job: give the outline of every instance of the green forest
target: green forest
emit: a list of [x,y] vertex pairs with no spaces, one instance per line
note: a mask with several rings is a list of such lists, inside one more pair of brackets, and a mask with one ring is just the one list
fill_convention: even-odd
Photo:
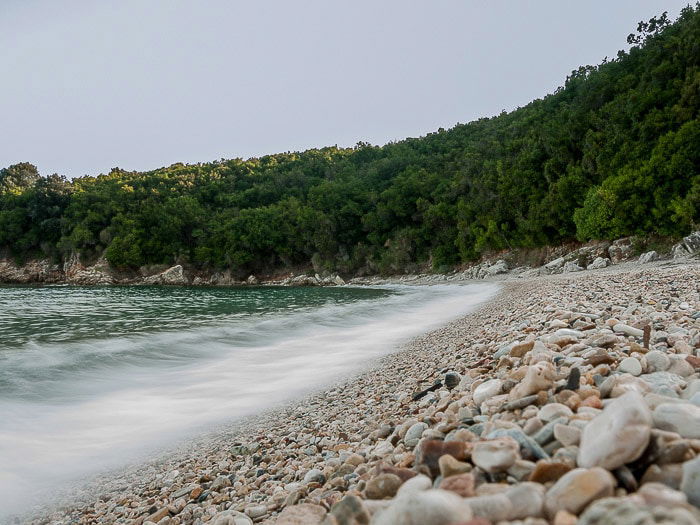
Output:
[[115,168],[106,174],[68,180],[60,175],[40,176],[32,163],[21,163],[0,170],[0,247],[5,255],[21,261],[40,256],[62,261],[77,252],[86,262],[104,255],[113,267],[128,270],[151,264],[180,264],[195,270],[231,269],[237,275],[304,267],[343,273],[396,273],[427,266],[438,272],[500,250],[545,246],[574,240],[611,239],[629,235],[681,236],[699,225],[700,213],[700,4],[686,7],[675,22],[663,14],[640,24],[628,38],[629,48],[595,66],[583,66],[572,72],[557,91],[511,112],[381,146],[359,143],[353,148],[328,147],[306,151],[188,165],[178,164],[148,172],[130,172]]

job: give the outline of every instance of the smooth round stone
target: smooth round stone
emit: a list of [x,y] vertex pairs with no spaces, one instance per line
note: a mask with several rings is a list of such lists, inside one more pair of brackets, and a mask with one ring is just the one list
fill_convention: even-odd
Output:
[[557,424],[554,428],[554,436],[562,445],[566,446],[577,445],[580,441],[581,434],[581,430],[572,426],[565,425],[561,424]]
[[640,505],[639,501],[629,498],[607,498],[595,502],[587,508],[575,525],[637,525],[641,524],[696,525],[697,521],[691,512],[684,508],[653,507]]
[[503,472],[513,465],[519,457],[519,445],[513,438],[497,438],[489,441],[485,441],[476,443],[472,451],[472,462],[487,472],[491,473],[498,472]]
[[402,483],[402,481],[397,475],[388,473],[383,473],[370,480],[367,484],[365,490],[365,494],[368,499],[373,499],[377,500],[381,499],[392,498],[397,492]]
[[293,506],[287,507],[282,511],[275,521],[275,525],[308,525],[321,523],[327,511],[319,505],[307,503],[302,503]]
[[474,490],[475,482],[474,475],[470,473],[464,473],[462,474],[453,475],[447,478],[442,479],[439,486],[440,489],[447,490],[455,493],[462,497],[469,497],[474,496]]
[[404,438],[404,442],[407,447],[411,448],[415,447],[418,443],[423,433],[428,427],[427,423],[420,422],[411,426],[406,433]]
[[310,483],[314,482],[323,483],[325,482],[325,477],[320,469],[310,469],[306,474],[303,479],[304,483]]
[[682,467],[682,478],[680,488],[686,494],[689,502],[697,507],[700,506],[700,456],[684,463]]
[[476,405],[479,406],[488,399],[501,393],[503,385],[502,381],[498,379],[492,379],[482,383],[476,387],[472,395],[473,400]]
[[578,460],[578,465],[587,468],[599,466],[612,470],[639,458],[648,444],[651,432],[652,415],[643,397],[637,392],[631,391],[613,400],[602,413],[589,422],[582,432]]
[[605,468],[595,467],[591,469],[577,468],[563,475],[548,491],[545,498],[545,508],[548,516],[554,517],[558,511],[563,510],[577,515],[588,505],[595,500],[613,495],[616,482],[613,476]]
[[413,492],[397,496],[388,508],[373,519],[373,525],[394,525],[398,524],[407,525],[444,525],[452,522],[456,523],[466,521],[472,518],[472,511],[467,501],[453,492],[437,489],[432,489],[420,492]]
[[545,422],[549,422],[557,418],[562,417],[572,417],[573,413],[571,409],[567,406],[563,404],[559,403],[550,403],[540,408],[538,414],[538,418]]
[[642,372],[642,367],[640,361],[633,357],[627,357],[619,363],[617,370],[623,373],[628,373],[634,376],[639,376]]
[[647,353],[645,357],[649,366],[652,370],[650,371],[653,372],[664,371],[668,369],[670,365],[670,358],[663,352],[656,350],[654,350]]
[[665,403],[656,407],[653,413],[653,417],[654,425],[660,429],[678,433],[685,438],[696,439],[700,438],[700,407],[690,403]]

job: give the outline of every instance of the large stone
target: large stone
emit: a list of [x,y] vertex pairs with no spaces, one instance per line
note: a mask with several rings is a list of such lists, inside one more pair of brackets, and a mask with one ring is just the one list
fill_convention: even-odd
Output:
[[700,438],[700,407],[690,403],[665,403],[656,407],[653,413],[653,417],[654,425],[658,428],[678,433],[685,438],[696,439]]
[[558,480],[548,491],[545,498],[545,508],[548,516],[553,517],[558,511],[563,510],[577,515],[591,502],[601,498],[612,496],[616,483],[614,478],[606,469],[595,467],[591,469],[577,468],[567,473]]
[[472,451],[472,462],[487,472],[491,473],[500,472],[504,472],[514,464],[519,457],[519,445],[513,438],[505,437],[476,443]]
[[652,250],[653,251],[646,252],[640,255],[639,259],[639,263],[644,264],[659,260],[659,256],[657,252]]
[[530,517],[538,517],[542,516],[544,507],[545,491],[544,486],[538,483],[524,482],[513,486],[507,490],[505,494],[511,502],[511,510],[508,520],[524,519]]
[[432,489],[420,492],[413,492],[397,496],[389,507],[373,518],[373,525],[445,525],[462,522],[469,520],[473,515],[470,507],[466,500],[452,492],[438,489]]
[[685,247],[690,254],[694,254],[700,252],[700,231],[696,231],[683,238],[683,243]]
[[574,261],[569,261],[564,264],[563,268],[563,272],[566,273],[577,272],[582,271],[585,269],[584,268],[580,266]]
[[651,431],[652,415],[642,396],[637,392],[631,391],[617,398],[609,404],[601,414],[597,416],[586,425],[582,433],[578,461],[579,466],[588,468],[599,466],[612,470],[639,458],[648,444]]
[[587,266],[587,270],[601,269],[606,267],[610,265],[611,263],[610,259],[601,257],[597,257],[594,261]]

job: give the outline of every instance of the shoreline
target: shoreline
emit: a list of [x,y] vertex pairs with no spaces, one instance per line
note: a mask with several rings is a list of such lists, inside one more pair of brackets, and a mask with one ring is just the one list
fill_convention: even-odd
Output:
[[[439,418],[450,402],[471,398],[468,385],[448,391],[444,387],[416,402],[410,397],[450,371],[460,373],[461,383],[480,369],[487,378],[497,375],[491,356],[515,341],[546,330],[544,325],[553,314],[552,301],[571,305],[571,293],[589,293],[594,288],[631,302],[639,295],[631,288],[668,277],[693,281],[700,273],[698,262],[671,262],[648,265],[622,265],[592,272],[503,281],[499,293],[463,317],[416,338],[392,353],[368,364],[368,369],[333,386],[282,407],[273,408],[258,416],[225,425],[151,462],[96,477],[73,510],[56,511],[27,523],[91,523],[99,521],[113,523],[215,523],[222,512],[239,512],[238,519],[261,523],[275,523],[275,516],[285,508],[294,509],[299,501],[326,512],[345,496],[366,496],[366,488],[383,460],[400,469],[410,466],[412,454],[405,441],[405,421],[420,413],[440,427]],[[349,480],[332,476],[352,457],[357,463]],[[366,512],[379,515],[387,500],[365,499]],[[386,445],[387,439],[399,434],[401,428],[404,434],[395,447]],[[665,283],[656,283],[658,290],[647,293],[668,293]],[[191,497],[198,486],[202,489],[195,499]],[[435,404],[445,405],[441,411],[435,411]]]

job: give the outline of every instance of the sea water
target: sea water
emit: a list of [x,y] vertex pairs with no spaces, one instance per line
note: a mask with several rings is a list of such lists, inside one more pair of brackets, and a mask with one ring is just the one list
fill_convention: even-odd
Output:
[[267,287],[124,287],[14,286],[0,287],[0,518],[22,511],[48,497],[51,492],[106,469],[118,467],[212,428],[285,402],[334,383],[396,348],[400,343],[462,315],[497,292],[494,284],[305,288]]

